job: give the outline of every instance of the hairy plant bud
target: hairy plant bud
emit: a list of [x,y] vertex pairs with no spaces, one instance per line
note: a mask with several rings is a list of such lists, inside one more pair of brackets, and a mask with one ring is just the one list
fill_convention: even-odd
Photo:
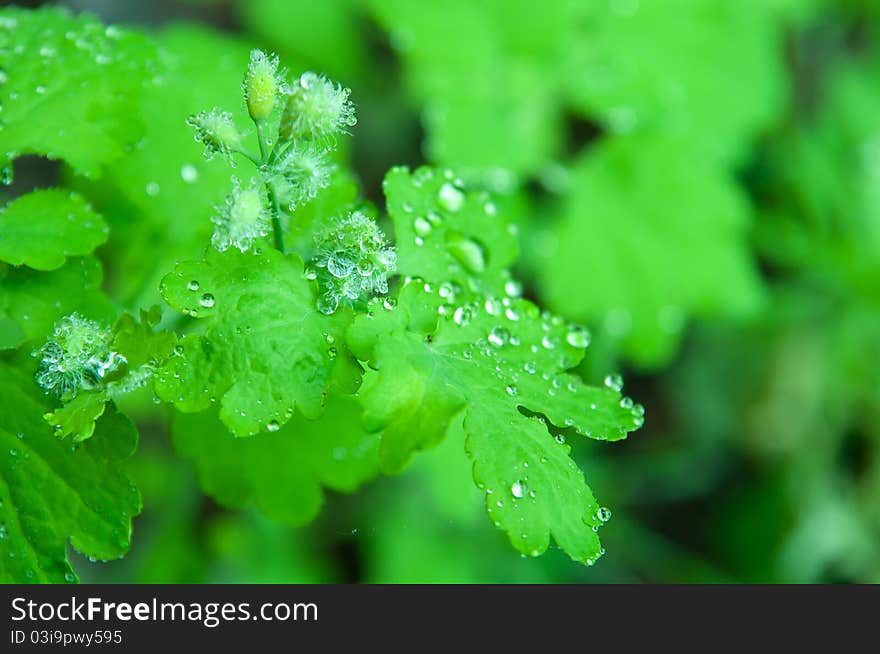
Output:
[[337,134],[356,124],[355,109],[349,98],[350,90],[312,72],[305,72],[288,92],[288,97],[281,120],[279,133],[282,140],[307,139],[322,141],[331,139]]
[[35,354],[41,358],[35,378],[38,385],[46,391],[65,401],[73,399],[80,390],[90,390],[102,387],[105,375],[119,367],[126,359],[111,349],[112,333],[105,326],[74,313],[60,319],[55,323],[53,333]]
[[247,107],[250,117],[255,121],[264,121],[270,116],[275,106],[277,97],[283,85],[282,78],[278,72],[279,61],[277,56],[267,54],[261,50],[251,50],[250,61],[242,86]]
[[325,314],[333,314],[341,303],[356,304],[378,294],[388,293],[387,276],[394,272],[396,264],[396,251],[386,241],[376,222],[362,211],[354,211],[346,217],[335,222],[317,234],[315,238],[317,250],[312,262],[317,269],[315,273],[322,291],[318,299],[318,309]]
[[227,157],[241,146],[241,136],[233,122],[231,114],[215,108],[208,112],[203,111],[189,117],[186,122],[195,129],[195,140],[205,145],[205,157],[210,160],[217,152]]
[[217,212],[212,218],[215,228],[212,238],[212,245],[219,251],[224,251],[231,247],[236,247],[242,252],[249,250],[253,245],[254,240],[266,236],[271,230],[271,219],[266,207],[266,202],[261,185],[257,180],[253,180],[247,187],[242,187],[237,179],[233,179],[233,192],[227,196],[224,206],[218,207]]

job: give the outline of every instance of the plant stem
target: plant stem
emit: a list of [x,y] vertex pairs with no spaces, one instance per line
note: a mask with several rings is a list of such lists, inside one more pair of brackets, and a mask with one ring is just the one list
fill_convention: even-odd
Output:
[[254,120],[256,127],[261,159],[260,164],[262,165],[268,163],[268,156],[267,147],[262,127],[263,127],[263,122]]
[[284,235],[280,217],[280,209],[278,199],[273,184],[267,180],[266,185],[271,206],[272,218],[272,223],[274,239],[274,245],[282,254],[286,254]]
[[[272,228],[273,228],[274,245],[282,254],[286,254],[286,250],[279,203],[276,192],[271,180],[266,180],[265,186],[270,203]],[[275,150],[274,146],[271,152],[268,149],[263,131],[263,122],[254,120],[256,127],[260,153],[260,160],[253,162],[259,167],[265,166],[271,162]]]

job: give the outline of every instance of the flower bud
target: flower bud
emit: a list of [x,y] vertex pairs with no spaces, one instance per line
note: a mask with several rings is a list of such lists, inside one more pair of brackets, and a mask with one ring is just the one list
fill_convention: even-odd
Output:
[[226,199],[225,206],[218,208],[217,214],[211,218],[215,228],[211,244],[219,251],[224,251],[231,247],[236,247],[242,252],[249,250],[253,245],[254,240],[266,236],[271,230],[271,221],[261,185],[257,180],[253,180],[249,186],[242,188],[237,179],[233,179],[233,191]]
[[195,141],[205,144],[205,157],[210,160],[217,152],[227,157],[241,146],[241,137],[233,122],[231,114],[215,108],[208,112],[203,111],[188,118],[187,123],[195,129]]
[[329,139],[356,123],[354,107],[348,98],[351,91],[314,73],[305,72],[290,90],[281,120],[279,133],[282,140],[307,139],[322,141]]
[[275,106],[277,96],[280,90],[281,83],[278,71],[279,59],[275,56],[271,56],[260,50],[251,50],[250,63],[242,86],[249,114],[254,121],[264,121],[269,117]]
[[396,251],[386,241],[376,222],[362,211],[354,211],[346,217],[331,224],[315,236],[316,253],[312,261],[321,292],[318,301],[318,310],[326,314],[333,313],[341,303],[353,305],[364,302],[374,295],[388,293],[388,275],[393,274],[396,264]]
[[54,326],[53,334],[35,354],[41,358],[35,378],[38,385],[48,392],[65,401],[73,399],[80,390],[92,390],[102,387],[105,376],[125,362],[125,358],[110,349],[112,334],[107,327],[74,313],[60,319]]

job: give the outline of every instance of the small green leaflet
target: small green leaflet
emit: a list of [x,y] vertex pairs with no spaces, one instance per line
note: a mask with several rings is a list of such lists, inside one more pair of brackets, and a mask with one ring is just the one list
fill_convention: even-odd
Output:
[[351,313],[343,310],[327,317],[316,310],[314,284],[305,278],[303,263],[296,254],[286,256],[268,247],[260,254],[207,250],[203,261],[181,263],[162,280],[161,293],[169,304],[185,314],[208,322],[204,335],[188,335],[178,345],[178,356],[172,357],[160,372],[155,385],[160,398],[174,403],[181,411],[201,411],[220,401],[220,418],[236,436],[246,436],[279,426],[291,418],[295,407],[308,418],[319,417],[328,388],[334,380],[342,388],[354,390],[361,370],[340,345]]
[[147,38],[112,26],[106,27],[89,15],[74,16],[64,9],[44,8],[37,10],[5,8],[0,13],[0,103],[4,108],[1,129],[3,147],[0,156],[0,167],[7,171],[4,176],[8,179],[10,162],[19,154],[36,154],[67,161],[79,172],[92,176],[99,174],[101,165],[120,157],[138,138],[142,129],[138,108],[139,94],[152,83],[156,73],[155,50]]
[[194,461],[202,489],[222,504],[231,508],[242,508],[252,504],[272,519],[295,525],[305,524],[316,516],[322,503],[322,486],[349,493],[378,473],[378,435],[366,432],[359,424],[360,408],[356,400],[349,396],[329,396],[325,413],[318,422],[298,416],[274,431],[265,431],[248,438],[238,438],[228,433],[213,410],[194,414],[176,414],[172,425],[174,443],[181,455]]
[[[590,338],[584,330],[541,311],[529,301],[519,298],[519,287],[498,271],[471,269],[467,275],[443,247],[429,246],[426,240],[412,254],[403,272],[410,273],[394,303],[374,301],[368,314],[357,317],[348,332],[349,347],[376,372],[367,375],[360,395],[364,408],[364,425],[369,431],[382,431],[381,464],[386,473],[401,470],[415,451],[436,445],[462,413],[476,484],[486,492],[487,509],[492,520],[507,533],[514,547],[525,554],[538,555],[547,549],[551,535],[574,560],[591,563],[603,553],[596,532],[603,515],[581,473],[570,458],[566,439],[578,434],[601,440],[619,440],[642,425],[644,409],[619,394],[620,382],[610,377],[605,388],[589,387],[568,371],[579,363]],[[392,200],[396,186],[421,188],[422,202],[434,202],[438,189],[415,180],[432,178],[421,170],[412,175],[401,169],[391,172],[386,182],[390,211],[402,245],[410,235],[413,214]],[[445,213],[452,216],[475,196],[460,190],[461,200]],[[495,294],[479,293],[478,289],[498,289]],[[490,246],[485,253],[490,262],[495,252]],[[419,200],[417,192],[407,197],[409,203]]]
[[109,230],[103,218],[92,210],[91,206],[78,194],[59,189],[47,189],[32,192],[18,198],[6,206],[0,213],[0,260],[15,265],[24,265],[39,270],[52,270],[63,266],[67,257],[88,254],[107,240]]
[[98,422],[95,437],[80,446],[59,440],[42,417],[47,408],[32,379],[33,371],[22,365],[2,363],[0,367],[0,461],[0,583],[64,583],[78,580],[66,557],[67,540],[83,554],[93,559],[107,560],[121,557],[129,548],[132,518],[139,513],[141,506],[140,494],[122,472],[122,464],[136,448],[138,434],[129,420],[110,407]]

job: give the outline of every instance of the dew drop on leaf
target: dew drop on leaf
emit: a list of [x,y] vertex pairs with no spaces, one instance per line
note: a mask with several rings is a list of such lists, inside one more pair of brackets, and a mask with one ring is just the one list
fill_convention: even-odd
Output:
[[454,212],[460,210],[464,202],[464,195],[461,190],[449,183],[443,184],[438,193],[438,202],[443,209]]
[[618,374],[610,374],[605,377],[604,382],[605,386],[611,389],[619,392],[623,387],[623,382],[622,377]]

